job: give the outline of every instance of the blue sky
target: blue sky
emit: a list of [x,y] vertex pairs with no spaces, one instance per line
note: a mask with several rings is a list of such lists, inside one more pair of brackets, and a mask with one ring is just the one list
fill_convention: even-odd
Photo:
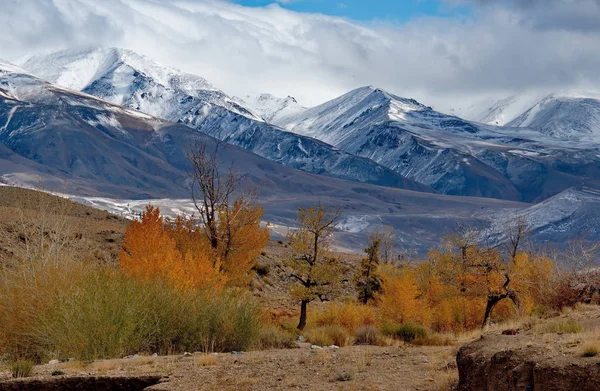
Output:
[[[402,22],[424,16],[440,16],[445,17],[459,15],[464,15],[469,11],[464,7],[453,7],[439,0],[291,0],[283,1],[279,0],[279,5],[288,9],[303,12],[314,12],[345,17],[360,21],[378,19]],[[234,2],[247,6],[264,6],[277,2],[273,0],[233,0]]]

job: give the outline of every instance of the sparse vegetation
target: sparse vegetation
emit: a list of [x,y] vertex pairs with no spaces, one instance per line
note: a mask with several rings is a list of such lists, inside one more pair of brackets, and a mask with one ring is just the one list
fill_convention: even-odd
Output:
[[423,340],[427,337],[427,333],[426,329],[419,325],[410,323],[399,325],[384,325],[383,330],[382,328],[383,333],[387,335],[409,343],[413,342],[416,338]]
[[433,334],[435,335],[430,335],[423,337],[418,336],[413,339],[411,343],[418,346],[452,346],[454,343],[450,337],[446,336],[437,335]]
[[210,366],[214,366],[218,364],[218,358],[215,356],[211,354],[204,354],[196,357],[195,361],[197,365],[203,367]]
[[578,322],[574,320],[571,319],[563,321],[562,320],[550,322],[544,324],[540,327],[538,327],[538,332],[543,333],[571,334],[581,333],[585,332],[583,326]]
[[585,357],[594,357],[598,355],[600,351],[599,351],[598,347],[594,346],[586,346],[583,351],[582,356]]
[[379,329],[373,326],[361,326],[355,333],[354,338],[356,344],[360,344],[373,345],[378,344],[380,340],[380,334]]
[[17,360],[17,361],[10,363],[11,374],[13,378],[20,378],[29,377],[33,370],[34,366],[34,362],[30,360]]
[[341,347],[351,345],[353,342],[353,338],[345,328],[338,326],[322,326],[320,327],[316,327],[309,329],[305,332],[305,338],[313,344],[320,346],[328,346],[335,345]]

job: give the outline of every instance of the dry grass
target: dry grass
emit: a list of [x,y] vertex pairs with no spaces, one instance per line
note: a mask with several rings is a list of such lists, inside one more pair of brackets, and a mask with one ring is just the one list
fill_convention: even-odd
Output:
[[431,336],[419,337],[415,338],[412,342],[413,345],[422,346],[450,346],[454,345],[453,339],[448,336],[440,335],[429,335]]
[[600,352],[600,351],[597,346],[589,345],[585,347],[584,348],[582,354],[583,357],[593,357],[597,356]]
[[195,360],[196,365],[200,366],[201,367],[214,366],[218,364],[218,357],[214,355],[210,354],[204,354],[196,357]]
[[106,373],[120,369],[124,363],[113,360],[103,360],[105,361],[100,361],[92,363],[90,366],[90,368],[101,374],[106,374]]
[[274,325],[262,325],[255,347],[260,350],[275,349],[287,349],[296,347],[296,336],[291,332]]
[[455,390],[458,383],[458,371],[437,371],[432,373],[432,390],[439,391],[451,391]]
[[584,329],[582,325],[578,322],[574,320],[570,319],[568,320],[562,320],[554,321],[542,324],[537,327],[536,331],[541,334],[547,333],[566,334],[572,334],[583,333]]
[[34,362],[27,360],[19,360],[10,364],[10,368],[11,372],[13,378],[19,378],[28,377],[32,374],[34,367]]
[[340,326],[327,326],[323,327],[316,327],[305,331],[304,336],[308,341],[315,345],[322,346],[328,346],[335,345],[340,347],[352,345],[354,341],[352,336],[346,331],[346,329]]

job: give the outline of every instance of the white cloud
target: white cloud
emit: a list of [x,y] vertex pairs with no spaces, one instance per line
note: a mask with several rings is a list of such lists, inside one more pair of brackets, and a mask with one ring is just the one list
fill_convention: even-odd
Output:
[[370,84],[444,108],[481,95],[502,95],[526,89],[550,89],[581,88],[596,90],[600,83],[600,51],[600,29],[594,21],[600,16],[598,0],[561,0],[491,1],[447,0],[451,2],[471,2],[479,4],[473,17],[462,19],[425,18],[402,24],[375,22],[364,24],[321,15],[296,13],[274,5],[262,8],[247,8],[224,1],[208,0],[12,0],[4,0],[0,20],[0,58],[8,59],[80,45],[102,45],[123,47],[137,51],[165,64],[201,75],[230,94],[242,94],[266,91],[279,95],[294,95],[304,104],[315,104],[359,86]]

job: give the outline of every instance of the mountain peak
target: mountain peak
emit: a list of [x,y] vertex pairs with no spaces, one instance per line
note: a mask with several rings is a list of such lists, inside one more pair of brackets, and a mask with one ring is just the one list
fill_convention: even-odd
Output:
[[270,123],[276,123],[280,118],[301,112],[306,109],[300,105],[294,97],[288,96],[285,98],[280,98],[275,96],[270,93],[262,93],[254,97],[249,95],[244,98],[237,98],[238,101],[249,108],[264,120]]
[[203,78],[198,76],[189,74],[170,67],[161,65],[146,57],[130,50],[115,47],[90,46],[72,50],[64,50],[44,55],[31,57],[23,64],[24,68],[46,80],[64,87],[79,90],[84,90],[94,82],[104,77],[118,75],[132,78],[137,72],[151,78],[163,86],[169,86],[175,79],[179,87],[188,90],[202,89],[207,90],[216,90],[216,88]]
[[237,103],[202,77],[186,73],[170,67],[161,65],[144,56],[129,50],[109,47],[87,47],[74,50],[65,50],[45,55],[33,57],[24,63],[24,68],[52,83],[71,89],[81,91],[119,105],[157,117],[169,120],[176,121],[188,112],[207,113],[211,105],[220,106],[252,119],[260,121],[262,120]]

